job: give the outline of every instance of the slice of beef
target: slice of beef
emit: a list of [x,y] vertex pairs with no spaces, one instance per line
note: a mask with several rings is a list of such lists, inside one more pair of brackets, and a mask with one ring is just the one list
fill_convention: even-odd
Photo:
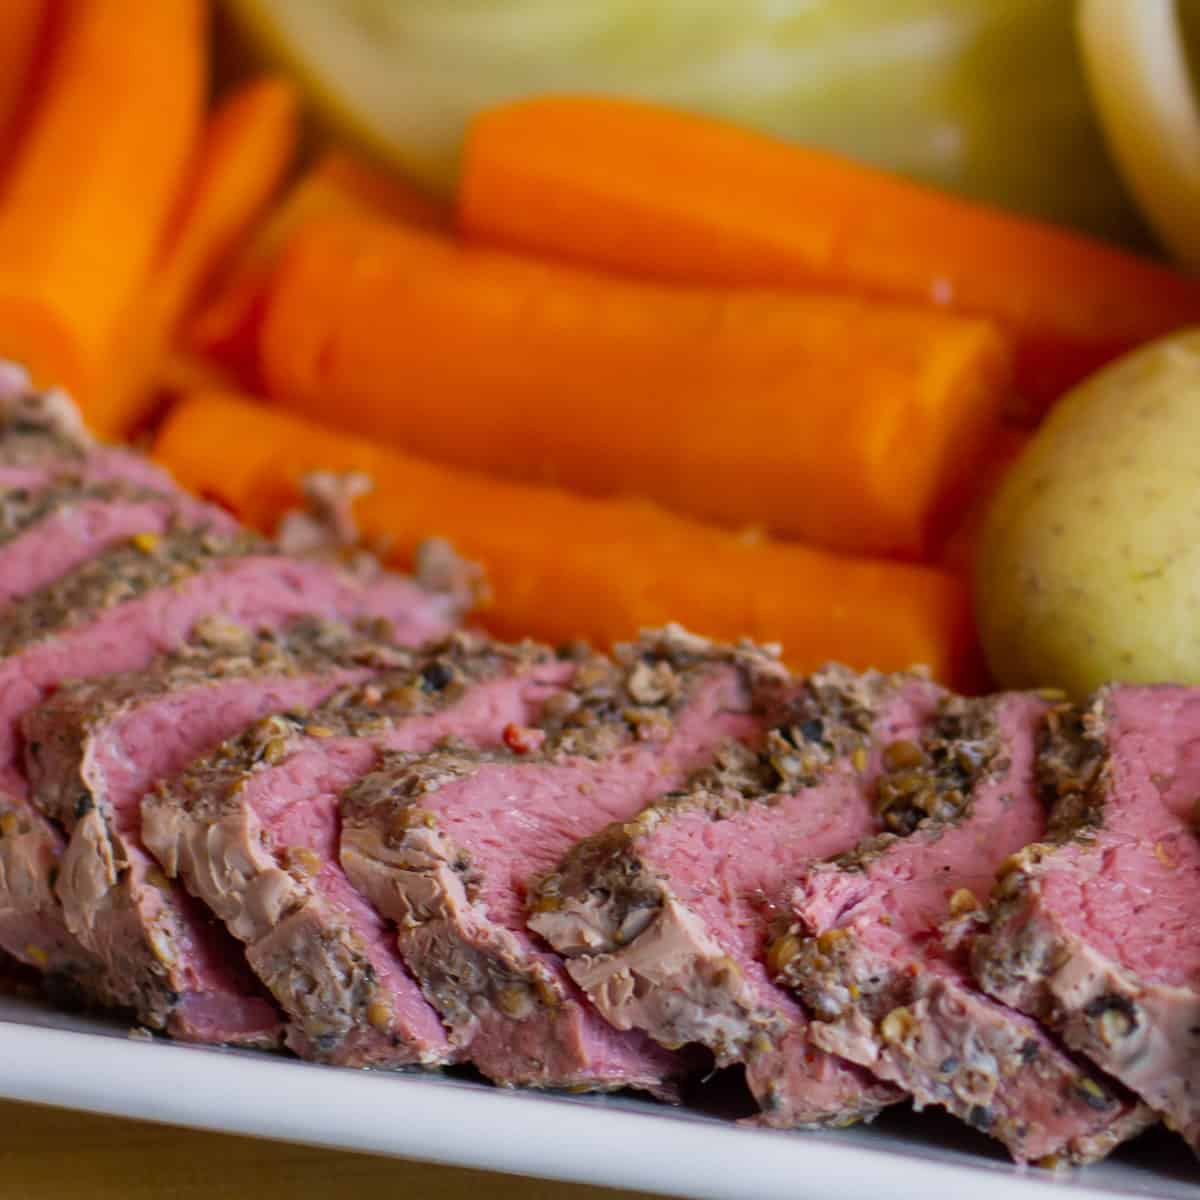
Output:
[[571,674],[574,666],[535,646],[507,647],[465,633],[434,649],[411,670],[390,672],[337,696],[304,718],[277,716],[264,720],[142,801],[142,837],[169,877],[180,877],[246,947],[248,961],[290,1019],[288,1043],[304,1057],[347,1065],[394,1067],[415,1063],[433,1065],[451,1060],[457,1053],[437,1016],[406,969],[382,920],[349,884],[338,862],[338,794],[375,768],[384,749],[427,750],[449,736],[473,744],[496,744],[508,725],[526,725]]
[[972,961],[978,980],[995,998],[1031,1014],[1060,1031],[1066,1042],[1135,1092],[1200,1150],[1200,851],[1195,826],[1200,780],[1200,691],[1178,687],[1111,687],[1103,688],[1083,711],[1064,707],[1050,714],[1040,761],[1043,785],[1053,804],[1048,835],[1010,860],[996,889],[986,931],[975,940]]
[[319,620],[306,619],[277,633],[208,620],[201,623],[190,643],[142,671],[67,684],[22,720],[27,769],[34,803],[69,832],[56,887],[68,928],[105,966],[111,999],[134,1010],[144,1023],[187,1040],[252,1044],[277,1041],[282,1031],[278,1012],[246,965],[243,949],[203,907],[165,877],[141,842],[141,796],[255,721],[277,712],[303,712],[337,691],[387,667],[411,666],[415,654]]
[[342,862],[352,882],[397,926],[401,953],[475,1065],[495,1081],[508,1085],[608,1089],[631,1086],[666,1094],[685,1064],[638,1032],[617,1031],[600,1017],[569,979],[560,959],[531,937],[525,925],[527,889],[578,840],[611,822],[632,817],[651,799],[679,786],[729,741],[761,729],[760,710],[787,677],[773,657],[751,647],[721,647],[671,628],[619,649],[617,663],[598,658],[580,668],[569,691],[552,703],[546,728],[510,731],[507,752],[390,755],[382,767],[343,798]]
[[917,1107],[935,1103],[1003,1142],[1018,1162],[1062,1157],[1078,1163],[1099,1157],[1146,1125],[1149,1113],[1097,1072],[1068,1055],[1028,1017],[983,995],[970,977],[967,955],[972,914],[991,889],[1001,862],[1045,833],[1047,814],[1035,782],[1035,741],[1049,702],[1033,694],[1010,693],[982,700],[947,699],[919,742],[897,742],[886,748],[879,800],[891,829],[847,854],[800,869],[792,905],[796,921],[774,942],[770,959],[815,1015],[808,1034],[815,1046],[862,1065],[912,1094]]
[[22,769],[18,720],[66,681],[144,668],[158,655],[181,645],[198,621],[215,615],[251,627],[277,627],[309,614],[328,619],[368,619],[385,622],[396,639],[414,642],[446,629],[454,601],[400,577],[383,577],[367,585],[324,563],[288,559],[248,533],[227,538],[188,529],[115,547],[8,608],[0,632],[0,883],[0,948],[45,969],[94,975],[98,964],[66,930],[53,886],[63,845],[60,832],[30,804]]
[[83,485],[75,480],[55,483],[40,489],[21,488],[0,492],[0,609],[50,583],[115,544],[136,537],[144,539],[166,533],[173,528],[189,526],[227,533],[233,529],[231,519],[219,510],[200,506],[174,489],[159,493],[120,482]]
[[541,885],[529,924],[565,956],[571,975],[616,1028],[645,1030],[665,1046],[699,1043],[711,1049],[720,1065],[745,1064],[746,1079],[767,1123],[783,1127],[868,1120],[901,1093],[808,1043],[806,1013],[787,991],[774,985],[765,961],[773,922],[788,910],[796,869],[813,858],[848,849],[880,828],[874,802],[883,744],[914,737],[937,703],[941,690],[920,676],[859,675],[831,667],[794,688],[760,750],[728,754],[707,779],[580,844]]

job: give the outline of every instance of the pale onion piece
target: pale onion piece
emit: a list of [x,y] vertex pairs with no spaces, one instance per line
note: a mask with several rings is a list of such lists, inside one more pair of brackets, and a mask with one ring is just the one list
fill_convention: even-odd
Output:
[[1190,75],[1175,0],[1078,0],[1077,31],[1087,79],[1109,145],[1134,196],[1160,239],[1182,265],[1200,270],[1200,109]]

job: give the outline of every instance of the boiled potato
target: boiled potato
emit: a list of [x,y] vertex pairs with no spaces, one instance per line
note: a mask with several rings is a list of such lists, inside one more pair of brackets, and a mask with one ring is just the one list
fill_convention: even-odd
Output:
[[985,522],[976,575],[976,609],[985,652],[995,678],[1002,686],[1059,686],[1079,697],[1105,681],[1200,683],[1200,330],[1193,329],[1147,345],[1091,377],[1061,401],[1003,483]]

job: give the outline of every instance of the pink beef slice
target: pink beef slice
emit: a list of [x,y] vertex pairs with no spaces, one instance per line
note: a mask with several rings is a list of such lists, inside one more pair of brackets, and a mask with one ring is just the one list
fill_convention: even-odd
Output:
[[300,712],[388,667],[411,666],[415,653],[323,621],[305,619],[280,632],[250,630],[218,620],[202,621],[187,645],[142,671],[68,684],[23,718],[26,766],[33,802],[70,834],[55,885],[69,931],[104,964],[110,998],[135,1011],[143,1023],[189,1041],[274,1044],[283,1031],[278,1011],[246,964],[243,948],[203,906],[164,876],[141,842],[141,796],[255,721],[277,712]]
[[199,620],[217,616],[252,628],[280,626],[304,616],[383,622],[398,640],[415,642],[444,630],[451,620],[452,603],[445,595],[428,593],[411,581],[387,575],[367,585],[324,563],[287,558],[249,534],[224,538],[208,532],[185,530],[114,547],[10,607],[0,628],[0,948],[41,968],[92,980],[100,964],[67,930],[53,886],[64,844],[60,831],[31,804],[23,769],[19,720],[68,680],[142,669],[183,642]]
[[18,488],[0,492],[0,609],[56,580],[109,547],[139,535],[143,539],[158,536],[174,528],[197,527],[228,534],[234,527],[231,519],[221,511],[198,504],[178,491],[156,492],[122,483],[84,484],[69,480],[38,489]]
[[760,747],[726,753],[709,776],[577,846],[539,888],[529,924],[563,955],[571,976],[617,1029],[643,1029],[666,1047],[698,1042],[711,1050],[720,1065],[744,1064],[747,1082],[767,1123],[783,1128],[870,1119],[902,1093],[808,1042],[806,1014],[790,993],[774,984],[765,962],[772,925],[788,907],[796,870],[810,860],[852,847],[880,828],[873,801],[882,745],[916,737],[942,691],[921,676],[859,675],[833,666],[794,687]]
[[560,958],[529,933],[525,921],[528,890],[581,838],[634,815],[651,799],[679,786],[731,741],[762,729],[762,712],[787,676],[773,657],[752,647],[721,647],[671,628],[619,649],[616,662],[598,658],[580,668],[570,691],[550,705],[544,729],[512,731],[506,752],[395,755],[343,799],[342,862],[351,880],[397,928],[398,943],[406,961],[474,1064],[499,1084],[598,1090],[634,1087],[669,1096],[686,1063],[636,1030],[617,1030],[599,1015],[569,978]]
[[795,921],[774,941],[769,960],[812,1011],[809,1039],[821,1049],[863,1066],[911,1094],[918,1108],[934,1103],[1002,1141],[1018,1162],[1059,1158],[1077,1162],[1094,1160],[1145,1126],[1150,1114],[1119,1087],[1062,1050],[1032,1019],[982,994],[968,973],[967,948],[979,897],[986,897],[1005,858],[1044,835],[1047,813],[1035,783],[1035,739],[1049,703],[1035,695],[1011,693],[980,700],[947,698],[919,741],[898,741],[886,748],[878,802],[890,829],[847,854],[800,869],[792,904]]
[[338,860],[338,794],[374,769],[385,750],[425,751],[449,738],[463,744],[496,744],[509,726],[522,726],[537,718],[546,699],[560,690],[575,668],[534,644],[510,647],[463,633],[432,649],[414,668],[386,673],[338,695],[305,717],[278,715],[262,721],[142,800],[142,837],[169,877],[180,878],[246,947],[247,960],[289,1018],[288,1044],[304,1057],[343,1065],[387,1067],[442,1064],[457,1058],[457,1050],[402,961],[383,921],[348,882]]
[[1194,825],[1200,781],[1200,691],[1173,686],[1129,687],[1104,687],[1082,711],[1063,707],[1049,715],[1040,761],[1043,786],[1054,802],[1047,835],[1009,861],[994,894],[985,932],[975,940],[971,959],[978,981],[996,999],[1030,1013],[1060,1032],[1066,1043],[1127,1086],[1200,1150],[1200,850]]

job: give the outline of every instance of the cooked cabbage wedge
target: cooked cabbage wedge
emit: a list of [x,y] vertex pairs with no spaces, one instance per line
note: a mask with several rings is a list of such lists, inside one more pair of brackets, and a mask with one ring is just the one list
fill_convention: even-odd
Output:
[[546,91],[605,92],[657,100],[743,122],[773,133],[826,146],[962,193],[1101,233],[1130,236],[1138,226],[1092,117],[1073,36],[1073,0],[229,0],[237,23],[263,55],[294,66],[331,122],[435,186],[450,187],[465,123],[477,109],[503,100]]

